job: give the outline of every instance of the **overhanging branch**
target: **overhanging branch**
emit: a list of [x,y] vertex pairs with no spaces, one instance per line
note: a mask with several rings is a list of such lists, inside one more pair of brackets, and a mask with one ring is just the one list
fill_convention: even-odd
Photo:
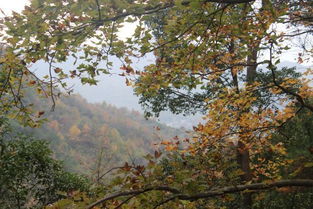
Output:
[[[112,200],[116,198],[121,197],[131,196],[133,197],[151,191],[160,191],[169,192],[175,195],[169,199],[174,200],[175,199],[193,201],[201,199],[206,199],[221,196],[226,194],[237,193],[245,191],[249,191],[253,192],[262,191],[274,188],[289,187],[295,186],[298,187],[313,187],[313,180],[309,179],[293,179],[291,180],[282,180],[273,182],[257,183],[245,185],[241,185],[217,188],[210,191],[200,193],[192,195],[184,194],[177,190],[177,189],[165,186],[155,187],[149,187],[145,189],[129,191],[115,193],[107,196],[89,205],[86,209],[91,209],[97,205],[98,205],[109,200]],[[169,201],[164,201],[167,202]]]
[[[144,8],[143,8],[141,12],[135,11],[127,11],[117,15],[113,17],[100,19],[96,21],[96,25],[99,26],[100,26],[105,22],[117,21],[117,20],[130,16],[139,16],[143,15],[152,14],[160,11],[163,10],[174,7],[175,5],[174,1],[169,3],[162,3],[152,6],[148,6]],[[201,2],[206,3],[210,3],[229,4],[234,4],[249,3],[254,1],[256,0],[204,0]],[[187,6],[191,3],[190,2],[189,0],[186,0],[181,2],[182,5]]]

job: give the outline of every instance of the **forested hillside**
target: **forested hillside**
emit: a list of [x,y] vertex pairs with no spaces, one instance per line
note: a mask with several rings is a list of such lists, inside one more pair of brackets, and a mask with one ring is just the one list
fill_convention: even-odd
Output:
[[48,121],[44,123],[40,128],[23,128],[16,124],[16,128],[27,134],[30,134],[49,141],[56,158],[60,160],[64,160],[66,167],[72,171],[76,171],[86,173],[95,172],[101,157],[101,169],[104,170],[113,167],[120,166],[125,162],[135,160],[137,163],[141,161],[142,157],[154,149],[154,144],[157,144],[162,139],[173,137],[178,134],[178,130],[163,125],[152,120],[146,120],[143,115],[136,111],[131,111],[124,108],[119,108],[105,103],[99,104],[90,104],[85,99],[78,95],[74,95],[63,97],[57,101],[57,107],[54,111],[50,111],[51,105],[49,99],[42,99],[38,98],[34,95],[29,95],[30,99],[41,113]]
[[[10,208],[30,208],[28,202],[40,209],[40,203],[51,209],[81,208],[96,209],[205,209],[209,208],[218,209],[306,209],[313,208],[313,72],[312,68],[313,54],[313,0],[307,0],[116,0],[32,0],[21,13],[15,13],[0,20],[0,27],[5,32],[0,37],[5,44],[5,52],[0,58],[0,118],[5,122],[14,118],[21,124],[40,129],[20,128],[15,124],[15,131],[24,131],[49,140],[57,158],[65,160],[69,170],[95,174],[87,181],[88,189],[79,188],[80,175],[61,183],[63,168],[54,168],[49,151],[44,143],[23,143],[24,137],[16,137],[17,143],[0,142],[0,181],[12,188],[8,195],[13,201],[5,201]],[[119,75],[138,97],[146,117],[158,117],[164,112],[184,115],[204,115],[203,121],[195,126],[189,137],[175,137],[171,140],[162,140],[163,136],[176,136],[176,131],[162,127],[158,132],[157,123],[145,120],[138,114],[104,104],[90,105],[78,96],[59,99],[60,91],[71,93],[69,79],[79,79],[82,84],[98,85],[100,76]],[[52,191],[48,202],[43,200],[43,187],[38,188],[37,195],[27,195],[33,192],[32,188],[20,186],[30,185],[42,176],[56,176],[63,194],[59,196],[52,184],[42,184]],[[304,65],[300,71],[294,63],[290,66],[280,66],[282,62],[288,60]],[[37,147],[41,147],[50,163],[42,162]],[[141,67],[137,65],[138,60],[145,61],[151,54],[155,59]],[[6,139],[6,130],[0,125],[0,138]],[[34,65],[45,63],[45,67],[34,70]],[[154,144],[160,144],[159,148],[149,153]],[[121,36],[121,32],[129,26],[133,28]],[[75,182],[76,187],[62,187]],[[16,194],[23,194],[22,204]],[[37,172],[38,165],[44,168]],[[183,135],[186,130],[178,130]],[[38,173],[38,178],[32,178]]]

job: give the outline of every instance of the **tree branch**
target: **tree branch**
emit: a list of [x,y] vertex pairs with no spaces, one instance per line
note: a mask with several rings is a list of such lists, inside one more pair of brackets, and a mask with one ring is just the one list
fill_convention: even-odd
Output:
[[[174,7],[175,5],[174,1],[169,3],[162,3],[152,6],[148,6],[144,8],[143,9],[141,12],[133,11],[127,11],[113,17],[108,18],[100,19],[95,22],[97,24],[95,25],[101,26],[104,22],[115,21],[120,20],[118,19],[124,18],[130,16],[138,16],[156,13],[156,12],[170,8]],[[230,4],[236,4],[247,3],[255,1],[256,0],[204,0],[201,2],[206,3],[211,3]],[[190,3],[190,1],[189,0],[185,0],[180,3],[184,6],[188,6]]]
[[97,205],[98,205],[109,200],[111,200],[120,197],[132,195],[133,196],[137,196],[143,193],[145,193],[151,191],[161,191],[170,192],[176,194],[176,193],[180,193],[177,189],[165,186],[160,186],[158,187],[149,187],[145,189],[129,191],[115,193],[101,199],[95,202],[88,206],[87,205],[87,209],[91,209]]
[[272,57],[273,51],[272,53],[273,47],[273,43],[271,43],[270,51],[270,55],[269,68],[271,71],[272,75],[272,79],[275,86],[276,86],[286,94],[289,95],[294,96],[299,103],[304,107],[308,109],[312,112],[313,112],[313,106],[305,102],[303,97],[297,93],[290,90],[282,86],[278,83],[276,79],[275,68],[272,62]]
[[302,187],[313,187],[313,180],[309,179],[295,179],[291,180],[283,180],[274,182],[266,183],[258,183],[246,185],[243,185],[231,186],[218,189],[204,193],[200,193],[195,195],[181,195],[176,198],[178,198],[182,200],[189,200],[191,201],[200,199],[204,199],[206,198],[219,196],[231,193],[236,193],[248,190],[253,191],[267,190],[273,188],[278,187],[276,188],[285,187],[295,186]]
[[[226,194],[235,193],[246,191],[254,191],[252,192],[267,190],[273,188],[289,187],[293,186],[302,187],[313,187],[313,180],[309,179],[292,179],[290,180],[282,180],[273,182],[257,183],[245,185],[230,186],[226,187],[218,188],[205,192],[192,195],[187,194],[183,194],[177,190],[177,189],[165,186],[153,187],[149,187],[145,189],[129,191],[115,193],[101,199],[93,203],[86,208],[91,209],[97,205],[110,200],[120,197],[129,196],[129,195],[136,196],[151,191],[159,191],[170,192],[176,195],[160,203],[165,203],[171,200],[175,199],[193,201],[201,199],[205,199],[213,197],[221,196]],[[160,206],[160,204],[157,205]]]
[[98,13],[98,17],[100,21],[102,18],[101,12],[101,8],[98,0],[95,0],[96,2]]

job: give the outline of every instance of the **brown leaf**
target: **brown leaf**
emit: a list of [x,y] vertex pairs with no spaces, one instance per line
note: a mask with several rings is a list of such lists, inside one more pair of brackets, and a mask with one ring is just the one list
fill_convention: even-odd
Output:
[[129,163],[126,162],[123,167],[122,169],[126,171],[128,171],[132,168],[127,164]]
[[38,118],[42,116],[45,112],[43,111],[39,111],[38,114],[37,118],[38,116]]
[[59,73],[63,70],[60,68],[56,68],[54,69],[55,73]]
[[162,152],[155,151],[154,156],[156,157],[154,158],[159,158],[162,154]]
[[130,86],[131,85],[130,81],[126,78],[126,81],[125,82],[127,86]]
[[33,85],[37,83],[35,82],[37,81],[33,80],[28,83],[31,85]]

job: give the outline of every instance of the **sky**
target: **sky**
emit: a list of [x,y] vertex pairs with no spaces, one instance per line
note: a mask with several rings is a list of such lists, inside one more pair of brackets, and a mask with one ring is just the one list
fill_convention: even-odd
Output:
[[[0,0],[0,7],[6,15],[10,15],[12,10],[16,12],[21,12],[25,5],[29,4],[29,0]],[[3,16],[3,14],[0,14],[0,16]]]

